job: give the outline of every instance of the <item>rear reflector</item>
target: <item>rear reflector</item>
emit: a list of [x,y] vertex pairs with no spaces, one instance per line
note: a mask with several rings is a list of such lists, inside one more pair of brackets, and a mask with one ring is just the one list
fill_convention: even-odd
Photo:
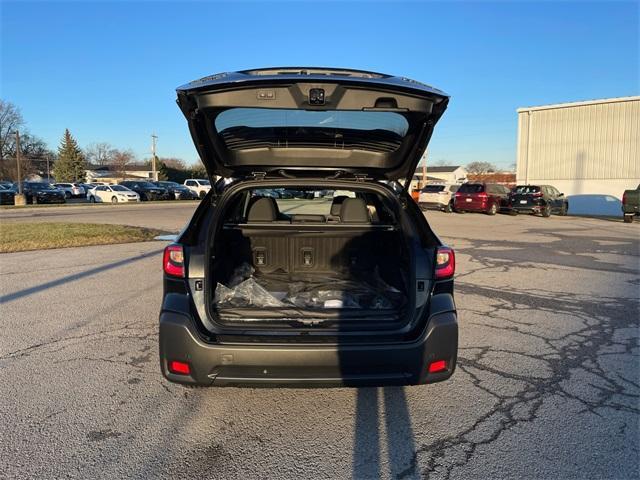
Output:
[[435,373],[443,371],[447,369],[447,365],[445,360],[438,360],[431,363],[430,364],[428,368],[428,372],[431,373]]
[[176,277],[184,278],[184,258],[183,247],[178,244],[171,244],[165,248],[163,258],[163,266],[164,272],[168,275]]
[[190,373],[190,367],[188,363],[177,361],[170,361],[168,367],[170,372],[176,374],[185,375],[189,375]]
[[436,259],[436,265],[435,276],[436,280],[440,280],[450,278],[455,274],[455,255],[453,249],[441,246],[437,248]]

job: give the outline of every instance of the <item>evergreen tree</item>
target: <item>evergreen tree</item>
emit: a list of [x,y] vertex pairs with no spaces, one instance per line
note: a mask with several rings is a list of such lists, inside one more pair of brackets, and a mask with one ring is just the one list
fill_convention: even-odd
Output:
[[54,165],[53,172],[56,182],[84,182],[86,173],[86,161],[84,156],[75,139],[74,139],[67,128],[58,149],[58,158]]

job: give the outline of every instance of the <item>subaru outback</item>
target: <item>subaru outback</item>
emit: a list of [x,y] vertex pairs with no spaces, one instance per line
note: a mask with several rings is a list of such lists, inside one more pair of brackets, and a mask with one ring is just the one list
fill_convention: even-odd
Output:
[[307,386],[371,386],[425,384],[449,379],[456,367],[458,337],[457,314],[453,296],[454,254],[434,233],[407,189],[436,125],[447,107],[449,97],[440,90],[406,78],[355,70],[316,68],[276,68],[219,74],[197,80],[177,89],[177,102],[188,123],[191,135],[213,185],[176,241],[164,249],[164,289],[158,329],[161,371],[169,381],[198,386],[259,385]]

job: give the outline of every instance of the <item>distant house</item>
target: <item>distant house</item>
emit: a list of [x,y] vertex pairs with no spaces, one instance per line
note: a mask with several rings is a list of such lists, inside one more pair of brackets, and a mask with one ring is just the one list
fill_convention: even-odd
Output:
[[149,166],[145,164],[133,163],[125,166],[123,172],[121,167],[113,165],[88,165],[86,172],[86,176],[87,182],[103,182],[116,183],[124,179],[131,180],[149,180],[153,179],[153,172]]
[[426,171],[427,176],[426,181],[423,177],[423,170],[421,166],[418,167],[411,183],[411,190],[418,188],[426,183],[434,182],[451,183],[465,183],[467,175],[466,169],[462,166],[427,166]]
[[425,182],[421,174],[415,174],[411,182],[410,191],[418,189],[425,185],[425,183],[439,183],[443,181],[438,178],[427,175]]

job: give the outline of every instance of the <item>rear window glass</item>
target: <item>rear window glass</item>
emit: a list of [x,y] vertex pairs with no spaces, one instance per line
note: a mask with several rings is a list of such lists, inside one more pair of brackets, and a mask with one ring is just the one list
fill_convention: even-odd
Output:
[[266,188],[247,190],[238,204],[230,209],[226,221],[237,223],[251,222],[251,210],[258,200],[268,197],[275,206],[276,216],[273,220],[283,223],[330,223],[335,224],[341,222],[342,205],[345,200],[359,198],[363,200],[364,214],[368,220],[364,223],[381,224],[388,224],[395,223],[395,217],[385,204],[384,200],[377,194],[354,189],[344,190],[325,189],[320,187],[292,187],[288,188]]
[[422,190],[423,193],[437,193],[443,191],[444,191],[445,186],[441,185],[426,185]]
[[514,188],[513,192],[517,194],[526,194],[539,193],[540,191],[540,187],[536,186],[518,186]]
[[459,193],[480,193],[484,192],[484,185],[480,184],[462,184],[458,190]]
[[221,112],[215,119],[215,128],[222,136],[228,148],[237,149],[262,147],[315,146],[323,148],[362,148],[370,150],[391,152],[396,150],[407,133],[409,124],[403,115],[393,112],[349,111],[314,111],[291,109],[235,108]]

